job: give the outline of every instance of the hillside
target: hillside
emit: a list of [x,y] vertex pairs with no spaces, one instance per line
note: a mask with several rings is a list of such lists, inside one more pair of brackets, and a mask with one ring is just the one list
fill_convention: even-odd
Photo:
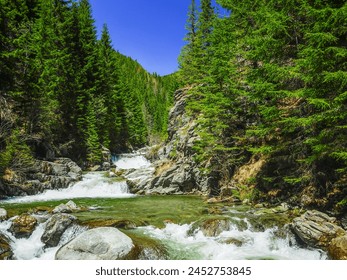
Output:
[[[194,160],[193,166],[199,166],[200,171],[213,179],[209,189],[211,195],[219,195],[224,187],[230,188],[234,196],[241,200],[248,199],[273,203],[287,202],[306,208],[316,208],[343,214],[347,208],[347,132],[346,98],[347,86],[347,40],[347,4],[343,1],[284,1],[239,1],[223,0],[217,1],[228,15],[219,16],[211,5],[211,1],[201,1],[200,10],[193,0],[188,15],[186,45],[180,56],[180,75],[182,84],[188,86],[185,90],[185,107],[190,119],[188,128],[194,123],[195,131],[187,130],[191,135],[197,134],[189,144],[189,157]],[[184,151],[180,141],[176,141],[178,151]],[[169,159],[176,160],[177,153],[170,153]]]
[[166,137],[168,109],[172,102],[172,96],[176,87],[175,76],[162,77],[146,72],[139,63],[128,57],[124,56],[113,49],[107,26],[103,28],[101,38],[98,40],[89,2],[85,0],[77,1],[15,1],[1,0],[0,5],[0,122],[0,174],[12,171],[25,171],[35,158],[50,160],[59,157],[68,157],[85,167],[100,163],[102,159],[102,147],[109,149],[113,153],[126,152]]

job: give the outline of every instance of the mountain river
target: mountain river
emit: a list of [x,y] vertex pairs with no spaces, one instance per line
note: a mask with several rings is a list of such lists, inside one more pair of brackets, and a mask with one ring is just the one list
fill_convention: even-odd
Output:
[[[287,219],[284,213],[278,213],[267,216],[259,214],[260,209],[253,209],[247,206],[237,206],[217,204],[207,204],[200,196],[140,196],[129,193],[126,181],[118,177],[114,178],[107,176],[108,172],[92,172],[84,174],[83,180],[66,189],[56,190],[50,190],[38,195],[12,198],[4,201],[0,201],[0,208],[4,208],[13,217],[8,220],[0,222],[0,232],[9,238],[15,259],[31,260],[36,259],[54,259],[55,254],[60,247],[87,229],[90,223],[102,223],[109,220],[127,221],[137,225],[129,229],[122,229],[124,233],[150,238],[162,243],[168,253],[166,258],[182,260],[187,259],[218,259],[222,260],[235,259],[286,259],[307,260],[327,259],[326,254],[320,250],[301,247],[294,237],[281,221]],[[41,237],[44,231],[48,214],[43,211],[32,211],[32,209],[53,208],[72,199],[76,204],[84,210],[73,214],[77,217],[79,223],[68,228],[64,233],[57,247],[47,249],[41,241]],[[15,238],[9,231],[12,221],[17,215],[29,211],[34,212],[33,216],[41,221],[29,238]],[[154,170],[150,163],[140,154],[126,154],[113,159],[118,169],[129,170],[133,169],[142,170],[139,176],[148,176]],[[207,234],[198,226],[214,219],[226,219],[231,222],[228,227],[215,234]]]

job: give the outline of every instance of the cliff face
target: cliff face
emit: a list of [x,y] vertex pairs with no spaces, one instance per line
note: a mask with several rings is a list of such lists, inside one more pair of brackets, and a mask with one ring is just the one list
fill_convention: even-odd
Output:
[[156,156],[157,160],[155,163],[155,170],[153,179],[149,182],[145,188],[147,193],[160,193],[171,194],[194,193],[201,193],[207,195],[212,194],[214,190],[218,189],[218,178],[215,177],[214,172],[204,173],[201,166],[193,159],[196,154],[194,150],[194,143],[201,138],[198,136],[199,126],[196,121],[196,118],[187,113],[187,101],[189,97],[189,87],[176,91],[175,96],[175,103],[169,114],[168,138],[164,146],[159,149]]
[[202,162],[196,162],[197,151],[194,147],[195,143],[200,140],[199,134],[202,129],[199,124],[199,115],[189,114],[187,107],[190,97],[189,88],[179,89],[175,94],[175,103],[169,114],[168,139],[164,146],[157,150],[154,176],[151,180],[141,187],[146,193],[176,194],[189,193],[201,193],[206,195],[219,197],[223,199],[227,196],[233,201],[250,201],[274,204],[285,202],[294,205],[306,208],[312,208],[329,211],[339,215],[344,215],[346,208],[341,202],[346,195],[347,189],[347,184],[343,176],[337,181],[333,183],[333,178],[329,178],[329,163],[313,176],[314,180],[308,181],[304,179],[296,184],[288,184],[284,178],[299,177],[304,175],[307,170],[301,170],[297,159],[292,153],[287,140],[283,139],[277,140],[279,145],[283,146],[279,153],[275,153],[266,156],[247,153],[247,147],[241,147],[245,152],[244,160],[232,165],[234,155],[226,151],[217,153],[209,159]]

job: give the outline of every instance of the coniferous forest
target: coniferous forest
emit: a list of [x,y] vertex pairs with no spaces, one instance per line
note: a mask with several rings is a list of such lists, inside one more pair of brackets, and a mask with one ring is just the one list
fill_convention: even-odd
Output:
[[90,6],[88,0],[74,1],[52,0],[0,0],[0,113],[1,118],[0,133],[0,174],[7,168],[18,169],[29,164],[32,157],[43,158],[53,158],[59,156],[65,156],[87,166],[101,161],[101,145],[115,153],[135,149],[151,142],[165,138],[169,107],[176,86],[175,79],[169,76],[163,77],[148,73],[135,61],[114,50],[106,24],[102,31],[101,37],[98,41]]
[[0,171],[3,175],[6,169],[19,170],[30,164],[32,158],[70,157],[83,166],[90,166],[102,160],[102,147],[106,147],[114,154],[135,149],[165,140],[168,123],[168,111],[173,102],[173,93],[178,86],[190,88],[187,105],[190,115],[197,118],[199,140],[194,142],[194,160],[204,168],[209,163],[206,172],[217,171],[219,180],[230,180],[237,169],[249,162],[264,162],[260,171],[246,183],[253,196],[275,201],[285,199],[303,191],[314,197],[308,204],[335,207],[336,202],[341,211],[346,207],[347,179],[347,102],[347,50],[347,7],[345,1],[319,1],[303,0],[281,1],[244,1],[218,0],[219,10],[213,7],[210,0],[202,0],[200,6],[193,0],[188,11],[186,43],[179,58],[180,68],[177,73],[164,77],[148,73],[135,61],[115,51],[106,24],[98,40],[89,1],[37,0],[1,0],[0,32],[0,105],[1,120],[0,133]]
[[[118,42],[112,42],[106,23],[98,37],[89,0],[0,0],[0,259],[81,259],[109,260],[148,259],[153,260],[254,259],[347,259],[347,2],[332,0],[187,0],[186,42],[178,58],[178,70],[170,75],[149,74],[137,61],[116,51]],[[249,275],[245,268],[229,267],[231,275]],[[207,275],[200,267],[192,270],[191,275]]]
[[201,0],[201,10],[193,0],[188,14],[186,44],[180,56],[182,84],[192,86],[188,103],[192,115],[199,116],[200,140],[195,143],[197,161],[202,163],[213,160],[213,169],[218,170],[222,178],[230,179],[239,167],[249,162],[259,162],[262,166],[260,171],[246,183],[254,196],[275,202],[282,201],[291,197],[298,200],[293,194],[310,197],[307,205],[334,208],[344,212],[347,206],[347,39],[347,1],[321,1],[301,0],[279,1],[247,1],[219,0],[223,13],[214,11],[210,0]]

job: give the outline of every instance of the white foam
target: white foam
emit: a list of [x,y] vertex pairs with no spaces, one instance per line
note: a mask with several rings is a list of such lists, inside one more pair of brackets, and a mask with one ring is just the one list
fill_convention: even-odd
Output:
[[147,168],[151,166],[151,164],[143,155],[131,154],[122,154],[124,155],[120,155],[114,162],[117,167],[123,169],[132,169]]
[[[226,260],[231,259],[235,260],[250,259],[273,259],[314,260],[325,259],[327,256],[320,251],[301,248],[291,244],[289,237],[284,239],[274,236],[274,229],[269,229],[263,232],[254,232],[250,230],[241,231],[235,228],[223,232],[216,237],[206,237],[200,230],[196,230],[192,235],[187,235],[192,225],[186,225],[167,224],[165,228],[161,229],[150,227],[143,227],[142,230],[147,234],[163,241],[170,246],[172,250],[185,251],[190,252],[191,255],[196,255],[198,259],[203,259]],[[224,241],[230,239],[240,240],[243,245],[229,244]]]
[[133,196],[133,195],[129,193],[127,185],[125,181],[117,182],[113,182],[109,178],[105,178],[103,173],[96,172],[94,173],[89,173],[84,175],[82,181],[78,182],[72,186],[65,189],[53,190],[48,190],[40,194],[29,196],[12,198],[3,202],[7,203],[22,203],[39,201],[60,200],[64,199],[83,198],[125,198]]

